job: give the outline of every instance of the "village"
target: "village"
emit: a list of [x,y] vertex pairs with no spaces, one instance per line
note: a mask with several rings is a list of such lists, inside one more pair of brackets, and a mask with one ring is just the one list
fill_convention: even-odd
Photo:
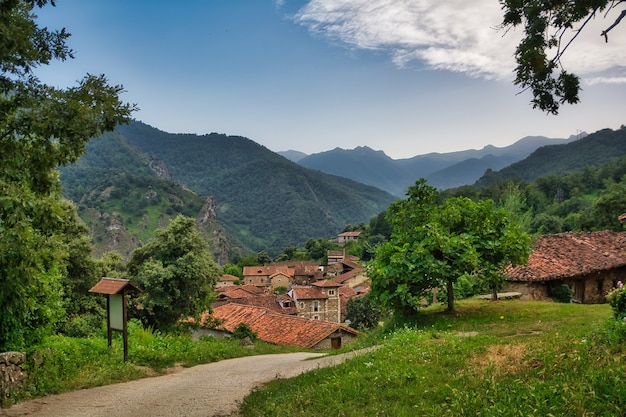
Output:
[[[220,329],[231,333],[239,323],[245,323],[254,331],[259,339],[270,343],[296,346],[313,349],[336,349],[353,340],[359,333],[346,324],[346,307],[350,298],[361,296],[368,292],[369,285],[365,270],[357,257],[346,255],[345,250],[328,250],[326,265],[306,261],[272,263],[271,265],[249,266],[243,268],[243,279],[226,273],[216,285],[217,299],[212,306],[212,317],[222,322]],[[336,238],[341,246],[350,240],[357,240],[360,232],[341,232]],[[214,335],[214,330],[206,330]]]
[[[217,332],[231,334],[239,323],[245,323],[256,333],[258,338],[266,342],[315,349],[336,349],[353,340],[359,334],[346,323],[346,308],[349,299],[367,294],[370,284],[365,269],[354,256],[346,255],[345,250],[328,250],[326,266],[311,262],[283,262],[243,268],[243,279],[230,275],[223,275],[217,286],[217,299],[213,304],[213,317],[221,321],[219,328],[206,331],[213,335]],[[506,274],[506,284],[503,290],[517,298],[545,301],[553,299],[559,287],[566,286],[571,293],[571,303],[604,304],[606,294],[623,276],[626,266],[623,252],[626,242],[626,232],[599,231],[595,232],[566,233],[539,236],[527,264],[509,269]],[[336,237],[341,244],[358,237],[360,232],[343,232]]]

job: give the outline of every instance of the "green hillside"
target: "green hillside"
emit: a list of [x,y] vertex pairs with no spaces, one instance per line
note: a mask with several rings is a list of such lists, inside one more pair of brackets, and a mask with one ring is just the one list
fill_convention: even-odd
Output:
[[626,127],[616,130],[604,129],[589,135],[582,139],[566,144],[545,146],[538,149],[525,159],[511,165],[496,172],[490,170],[486,172],[481,179],[476,182],[476,186],[487,186],[505,179],[515,179],[527,181],[532,181],[539,177],[555,174],[561,174],[584,169],[586,167],[596,167],[626,155]]
[[225,262],[236,251],[222,229],[211,214],[212,200],[203,197],[171,181],[163,164],[146,156],[118,133],[112,132],[90,141],[87,146],[87,153],[75,163],[60,169],[64,196],[77,204],[79,213],[90,229],[94,246],[94,255],[99,256],[107,251],[116,250],[127,257],[136,246],[144,244],[152,238],[155,230],[166,226],[173,217],[180,214],[197,219],[199,231],[204,235],[218,262]]
[[[108,195],[114,199],[105,210],[113,210],[136,225],[147,211],[150,225],[157,225],[157,215],[179,210],[174,206],[159,206],[146,198],[149,188],[132,189],[142,182],[139,178],[160,176],[164,182],[179,184],[204,202],[210,196],[214,204],[212,212],[231,246],[230,253],[267,250],[269,254],[277,254],[290,245],[303,245],[309,238],[330,237],[341,231],[345,225],[366,222],[385,209],[395,198],[391,195],[378,189],[349,180],[304,168],[246,138],[216,134],[205,135],[177,134],[166,133],[139,122],[119,127],[115,132],[94,140],[88,145],[88,153],[74,165],[63,169],[62,179],[66,195],[81,205],[81,214],[99,201],[94,196],[104,191],[111,181],[122,181],[117,186],[121,192]],[[141,242],[152,226],[131,226],[122,222]],[[189,200],[182,206],[193,213],[199,204]],[[162,197],[158,200],[165,203],[171,199]]]

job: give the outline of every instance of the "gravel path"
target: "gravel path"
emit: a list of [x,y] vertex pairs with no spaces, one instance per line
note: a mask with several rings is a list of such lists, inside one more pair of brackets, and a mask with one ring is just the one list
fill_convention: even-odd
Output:
[[41,417],[197,417],[224,416],[236,415],[240,403],[251,390],[265,382],[278,378],[288,378],[319,367],[332,366],[361,352],[355,352],[334,356],[325,356],[321,354],[300,352],[294,353],[253,356],[227,360],[185,369],[177,373],[55,395],[26,401],[6,409],[0,409],[0,415],[4,417],[20,417],[24,416]]

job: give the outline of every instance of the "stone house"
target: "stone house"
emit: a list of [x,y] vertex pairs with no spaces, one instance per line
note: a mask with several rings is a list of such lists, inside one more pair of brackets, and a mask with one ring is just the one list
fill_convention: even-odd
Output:
[[339,288],[342,286],[329,280],[324,280],[316,283],[311,286],[301,287],[303,286],[294,286],[287,294],[293,299],[298,311],[298,315],[309,319],[335,322],[340,323],[341,318],[340,313],[341,309],[340,305]]
[[339,245],[344,245],[345,243],[358,241],[359,237],[362,233],[359,231],[350,231],[348,232],[344,232],[337,235],[337,241]]
[[595,232],[565,233],[541,236],[534,245],[527,265],[510,268],[506,273],[507,291],[520,292],[525,299],[544,300],[552,297],[556,288],[564,284],[570,286],[573,301],[581,303],[604,303],[606,294],[619,281],[626,281],[626,232],[601,231]]
[[268,265],[266,266],[245,266],[243,269],[243,283],[247,285],[252,285],[264,287],[268,287],[272,286],[271,277],[277,273],[281,273],[286,276],[292,281],[294,276],[294,270],[286,265]]

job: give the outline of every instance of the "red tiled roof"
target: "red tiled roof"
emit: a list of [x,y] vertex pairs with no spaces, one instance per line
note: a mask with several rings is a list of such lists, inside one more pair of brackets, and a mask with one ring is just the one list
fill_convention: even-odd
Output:
[[294,273],[294,269],[289,267],[286,265],[270,265],[266,266],[243,266],[243,276],[269,276],[276,273],[282,273],[289,277],[293,277]]
[[364,273],[364,268],[357,268],[337,276],[332,280],[342,285],[348,280],[356,276]]
[[110,295],[123,293],[122,292],[126,289],[132,290],[140,292],[142,291],[128,280],[123,279],[107,278],[102,278],[98,283],[89,290],[89,292]]
[[336,288],[341,286],[342,285],[332,280],[325,279],[314,283],[312,284],[313,286],[323,288],[321,287],[328,288]]
[[510,268],[506,273],[508,281],[546,281],[587,274],[594,271],[601,271],[626,266],[626,232],[599,231],[601,232],[565,233],[541,236],[535,244],[527,265]]
[[264,294],[265,290],[257,287],[253,285],[234,285],[230,286],[226,286],[219,289],[218,292],[219,292],[218,297],[239,298],[260,295]]
[[356,237],[360,236],[361,232],[359,231],[348,231],[350,232],[345,232],[338,234],[338,236],[349,237],[353,237],[358,236]]
[[[214,305],[215,307],[229,303],[233,303],[261,307],[274,312],[282,314],[297,314],[298,310],[293,301],[287,295],[287,299],[278,297],[273,295],[263,295],[261,296],[252,296],[240,298],[234,298],[221,301],[223,302],[217,301]],[[291,301],[292,307],[283,307],[285,301]]]
[[229,274],[223,274],[220,279],[220,281],[227,282],[236,281],[240,279],[239,277]]
[[291,291],[295,300],[318,299],[324,299],[329,297],[316,288],[306,287],[293,287]]
[[340,287],[338,291],[340,296],[342,296],[348,298],[352,297],[357,295],[357,293],[352,287],[344,286],[345,287]]
[[339,329],[346,331],[353,334],[359,334],[356,330],[330,322],[306,319],[302,317],[273,313],[258,307],[234,304],[230,303],[213,309],[212,316],[221,320],[222,324],[217,329],[233,332],[236,326],[241,323],[248,324],[260,340],[275,344],[299,346],[305,348],[310,348]]

